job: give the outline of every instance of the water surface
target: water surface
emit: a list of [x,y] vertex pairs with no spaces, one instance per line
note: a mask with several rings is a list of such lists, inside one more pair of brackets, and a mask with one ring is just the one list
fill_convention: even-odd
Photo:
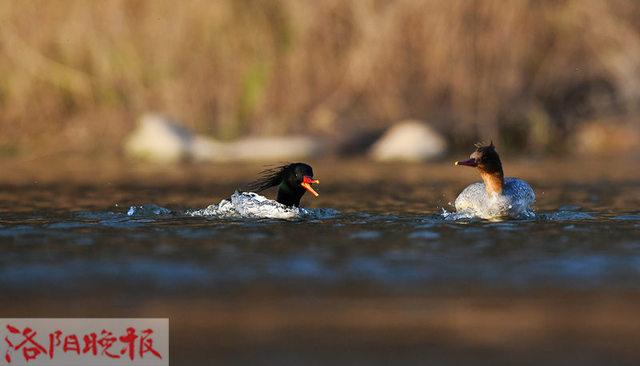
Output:
[[[318,162],[313,169],[322,182],[319,198],[305,196],[302,203],[314,214],[293,220],[195,218],[184,214],[220,201],[253,176],[254,166],[191,167],[189,176],[158,177],[161,171],[115,175],[106,180],[65,179],[57,177],[48,181],[18,180],[0,186],[0,284],[6,316],[170,316],[172,337],[172,364],[201,364],[204,359],[232,363],[384,363],[384,359],[419,364],[427,358],[442,364],[511,362],[529,358],[549,364],[596,364],[612,355],[617,362],[632,364],[640,358],[640,318],[634,314],[640,304],[640,179],[631,172],[627,176],[586,173],[583,180],[567,171],[544,180],[539,171],[563,172],[562,164],[544,163],[514,172],[531,184],[537,195],[534,218],[493,222],[475,219],[453,220],[447,215],[458,191],[478,178],[470,171],[459,171],[447,164],[394,166],[363,163]],[[197,339],[208,339],[209,347],[198,345]]]

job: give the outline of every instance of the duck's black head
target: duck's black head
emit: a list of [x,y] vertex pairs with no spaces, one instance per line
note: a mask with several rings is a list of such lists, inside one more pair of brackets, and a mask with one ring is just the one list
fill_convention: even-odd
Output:
[[266,170],[261,173],[262,177],[248,185],[249,190],[261,191],[274,186],[278,186],[278,190],[277,201],[288,206],[299,206],[300,200],[307,190],[316,196],[319,194],[310,186],[314,183],[319,184],[318,180],[313,179],[313,170],[308,164],[302,163],[292,163]]
[[480,144],[476,144],[476,150],[470,155],[470,159],[463,161],[457,161],[454,165],[460,165],[474,167],[478,169],[486,185],[488,192],[502,192],[503,184],[503,171],[501,162],[498,154],[495,149],[493,142],[490,143],[492,144],[483,146]]

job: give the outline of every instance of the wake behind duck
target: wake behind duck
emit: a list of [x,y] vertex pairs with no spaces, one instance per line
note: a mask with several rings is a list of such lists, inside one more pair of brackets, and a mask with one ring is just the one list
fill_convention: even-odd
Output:
[[292,219],[304,217],[310,214],[310,210],[294,206],[287,206],[253,192],[245,192],[237,191],[228,199],[224,199],[217,204],[213,204],[203,209],[188,211],[184,214],[188,216],[211,216],[219,218],[261,218],[284,219]]

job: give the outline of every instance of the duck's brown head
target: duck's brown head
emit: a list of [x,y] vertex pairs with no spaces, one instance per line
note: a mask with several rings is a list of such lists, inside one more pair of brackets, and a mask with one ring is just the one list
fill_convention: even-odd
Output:
[[458,161],[454,164],[473,167],[477,168],[481,175],[486,186],[488,195],[494,192],[502,193],[504,179],[503,176],[503,170],[499,156],[495,149],[493,142],[489,145],[476,144],[476,150],[470,155],[470,159],[463,161]]

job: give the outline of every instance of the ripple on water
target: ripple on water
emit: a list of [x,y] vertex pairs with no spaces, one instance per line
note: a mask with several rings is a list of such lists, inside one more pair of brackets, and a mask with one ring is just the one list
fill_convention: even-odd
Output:
[[476,220],[476,219],[493,221],[512,220],[529,220],[537,218],[535,211],[531,210],[525,210],[521,212],[516,216],[512,217],[498,217],[490,219],[483,219],[477,216],[476,213],[471,210],[466,209],[458,211],[454,211],[450,212],[443,208],[440,214],[441,218],[447,221],[463,221]]
[[71,229],[84,228],[93,226],[93,224],[91,223],[79,222],[55,222],[57,223],[52,223],[45,226],[51,229]]
[[623,215],[617,216],[612,218],[612,220],[627,220],[631,221],[640,220],[640,213],[632,213],[630,214]]
[[[177,263],[173,261],[137,258],[135,262],[127,263],[112,262],[107,259],[88,262],[73,260],[69,260],[56,264],[45,264],[41,263],[7,267],[0,269],[0,275],[3,279],[3,286],[19,289],[24,286],[24,278],[28,278],[35,284],[50,286],[59,286],[64,283],[65,288],[79,288],[92,286],[95,280],[116,280],[121,284],[163,287],[167,288],[179,285],[205,284],[211,280],[211,273],[205,268],[189,263]],[[80,272],[83,276],[77,276]]]
[[581,209],[581,207],[580,206],[570,205],[566,205],[558,208],[558,211],[576,211]]
[[542,220],[557,221],[564,221],[587,220],[596,220],[596,217],[584,212],[564,211],[560,211],[541,215]]
[[363,231],[359,232],[353,233],[348,236],[349,239],[376,239],[380,237],[380,232],[376,231]]
[[415,231],[409,234],[408,237],[412,239],[435,239],[437,238],[441,235],[437,233],[432,231],[424,230],[418,230],[420,231]]

